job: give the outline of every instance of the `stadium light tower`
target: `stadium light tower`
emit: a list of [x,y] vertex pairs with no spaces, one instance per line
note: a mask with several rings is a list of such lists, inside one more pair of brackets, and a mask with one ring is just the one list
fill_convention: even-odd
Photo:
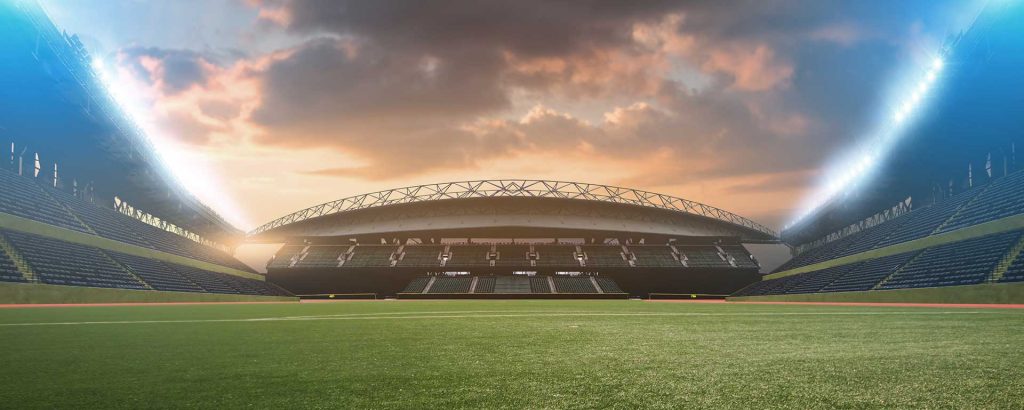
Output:
[[822,190],[814,195],[804,209],[791,223],[786,225],[787,228],[801,221],[841,192],[850,189],[872,172],[879,159],[886,155],[902,135],[902,128],[920,109],[932,90],[946,64],[942,56],[936,56],[931,60],[921,78],[896,106],[889,123],[885,124],[868,143],[858,150],[859,154],[846,161],[828,181]]

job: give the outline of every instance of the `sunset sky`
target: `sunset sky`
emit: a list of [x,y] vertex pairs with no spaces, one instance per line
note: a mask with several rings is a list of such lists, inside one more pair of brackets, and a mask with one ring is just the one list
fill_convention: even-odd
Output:
[[982,6],[982,1],[769,1],[699,2],[677,1],[453,1],[217,0],[45,0],[43,4],[59,27],[79,35],[120,100],[150,134],[178,177],[204,200],[244,230],[300,208],[354,194],[420,183],[487,178],[542,178],[619,185],[672,194],[723,208],[780,229],[828,178],[831,163],[868,134],[891,109],[893,91],[907,71],[928,64],[947,38],[966,28]]

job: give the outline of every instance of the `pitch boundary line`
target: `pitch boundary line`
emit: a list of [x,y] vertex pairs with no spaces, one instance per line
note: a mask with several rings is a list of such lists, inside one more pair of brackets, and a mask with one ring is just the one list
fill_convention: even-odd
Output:
[[411,311],[407,316],[384,316],[380,315],[368,316],[313,317],[278,317],[256,318],[219,319],[144,320],[122,321],[45,322],[13,323],[0,323],[1,327],[92,325],[117,324],[208,323],[295,321],[350,320],[385,320],[483,318],[502,318],[575,317],[731,317],[790,316],[896,316],[900,315],[921,316],[996,314],[1004,314],[997,311],[898,311],[894,312],[771,312],[725,313],[675,312],[601,312],[571,313],[564,312],[540,313],[513,313],[491,314],[457,314],[425,315]]

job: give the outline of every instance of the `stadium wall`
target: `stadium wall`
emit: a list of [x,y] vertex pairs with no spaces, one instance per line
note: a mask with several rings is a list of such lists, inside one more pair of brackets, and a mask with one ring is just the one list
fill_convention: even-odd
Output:
[[917,239],[830,260],[764,276],[763,279],[775,279],[868,260],[908,252],[921,250],[940,245],[962,241],[994,234],[1024,229],[1024,213],[952,231]]
[[295,297],[261,296],[188,292],[179,292],[101,288],[40,284],[8,283],[0,282],[0,304],[69,304],[80,303],[84,304],[99,303],[165,303],[178,302],[182,303],[195,302],[293,302],[299,299]]
[[0,212],[0,228],[38,235],[59,240],[98,248],[177,264],[261,281],[265,280],[264,276],[228,267],[147,248],[93,235],[59,227],[28,219]]
[[1024,303],[1024,283],[997,283],[975,285],[885,290],[876,290],[856,292],[836,292],[758,296],[727,297],[727,301],[734,302],[815,302],[906,303],[981,304],[1019,304]]

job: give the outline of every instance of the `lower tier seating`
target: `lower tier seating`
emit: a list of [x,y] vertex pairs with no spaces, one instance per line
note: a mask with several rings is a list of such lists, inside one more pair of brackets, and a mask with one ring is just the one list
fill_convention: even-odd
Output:
[[23,276],[9,256],[2,250],[0,250],[0,281],[9,282],[24,282],[25,280]]
[[[24,260],[27,266],[41,283],[57,285],[185,292],[201,292],[277,296],[288,296],[287,292],[263,281],[252,279],[165,262],[154,259],[105,250],[15,231],[0,231],[0,235]],[[0,250],[0,280],[24,282],[23,276],[6,252]]]
[[597,293],[597,290],[589,277],[553,277],[556,292],[560,293]]
[[554,293],[550,283],[554,282],[557,293],[572,294],[592,294],[601,293],[594,285],[595,281],[603,293],[625,293],[612,278],[602,277],[578,276],[580,277],[549,276],[497,275],[499,276],[422,276],[413,278],[403,289],[402,293],[453,294],[493,294],[497,295],[506,294],[549,294]]
[[[921,250],[899,254],[758,282],[734,294],[740,296],[774,295],[823,292],[843,292],[968,285],[998,281],[1003,282],[1024,281],[1024,260],[1018,252],[1024,232],[1014,231],[940,245]],[[1000,267],[1006,269],[999,277]]]
[[429,293],[468,293],[472,283],[473,277],[436,277],[428,292]]
[[615,281],[609,278],[599,277],[596,280],[602,291],[606,293],[624,293]]
[[880,289],[947,286],[977,284],[986,280],[993,272],[996,265],[1020,236],[1020,232],[1011,232],[943,245],[927,249],[903,267],[881,285]]

